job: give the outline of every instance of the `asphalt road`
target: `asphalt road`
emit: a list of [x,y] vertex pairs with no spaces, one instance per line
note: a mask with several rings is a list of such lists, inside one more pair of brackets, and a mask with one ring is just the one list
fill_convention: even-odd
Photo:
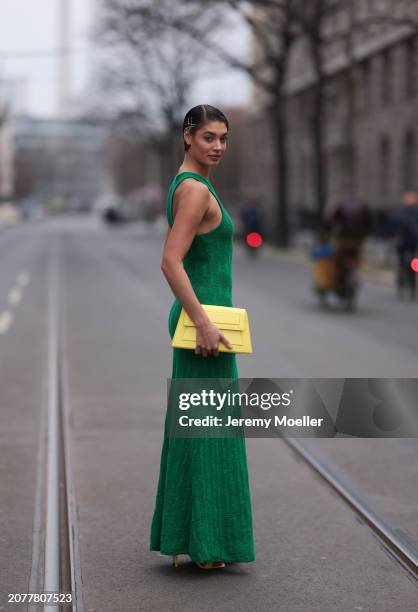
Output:
[[[253,504],[256,563],[231,565],[222,572],[204,573],[181,555],[179,569],[172,568],[168,558],[148,550],[149,528],[155,497],[165,411],[166,381],[172,371],[167,319],[173,296],[159,269],[164,236],[141,227],[109,230],[87,219],[66,219],[8,230],[0,234],[0,306],[10,314],[0,335],[1,428],[0,499],[0,609],[8,610],[7,592],[21,592],[38,584],[43,510],[41,495],[44,463],[42,440],[47,386],[48,266],[52,251],[58,258],[61,304],[60,319],[66,340],[64,366],[68,374],[71,441],[84,605],[86,612],[231,610],[253,611],[282,610],[289,612],[349,610],[411,612],[416,611],[417,587],[338,498],[294,455],[281,439],[247,439],[247,449]],[[398,302],[392,287],[367,281],[362,288],[359,313],[321,312],[310,289],[310,267],[288,257],[278,257],[266,251],[258,260],[249,260],[237,246],[234,258],[234,304],[249,309],[255,354],[237,358],[240,377],[415,377],[418,370],[417,333],[418,304]],[[418,451],[416,440],[339,440],[310,440],[310,447],[342,471],[395,528],[404,531],[416,546],[418,486],[414,486]],[[8,296],[20,287],[20,298]]]

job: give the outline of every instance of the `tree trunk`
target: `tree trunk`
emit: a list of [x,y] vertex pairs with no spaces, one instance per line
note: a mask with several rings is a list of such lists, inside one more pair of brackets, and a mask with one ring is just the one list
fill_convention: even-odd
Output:
[[169,182],[169,177],[167,169],[166,152],[166,146],[163,138],[156,143],[156,148],[158,155],[159,167],[160,181],[160,185],[165,189]]
[[312,46],[317,81],[314,87],[314,98],[312,112],[312,131],[313,149],[314,179],[314,189],[317,218],[317,230],[319,231],[323,220],[325,207],[327,199],[327,175],[326,160],[324,154],[324,133],[325,119],[323,89],[324,83],[324,79],[320,54],[320,48],[318,43],[314,42]]
[[355,17],[355,10],[354,3],[349,3],[349,25],[346,39],[347,75],[346,85],[347,89],[347,103],[345,127],[345,189],[352,195],[354,195],[355,181],[355,169],[354,156],[355,150],[354,139],[355,117],[355,65],[353,55],[353,41]]
[[276,192],[278,196],[274,237],[274,242],[285,249],[289,244],[288,203],[288,181],[287,172],[288,168],[287,157],[287,134],[286,123],[284,115],[284,104],[282,99],[278,96],[272,112],[272,124],[274,132],[274,137],[276,168],[275,178],[276,180]]

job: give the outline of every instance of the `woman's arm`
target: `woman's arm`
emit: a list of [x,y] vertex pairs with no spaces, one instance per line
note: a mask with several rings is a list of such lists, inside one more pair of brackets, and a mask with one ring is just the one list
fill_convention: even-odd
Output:
[[196,348],[196,354],[202,353],[205,357],[212,350],[214,355],[218,355],[218,344],[220,340],[229,348],[233,347],[218,328],[211,323],[209,318],[197,298],[187,274],[183,266],[183,259],[189,249],[204,216],[209,207],[210,194],[206,186],[193,180],[194,182],[185,182],[177,188],[178,195],[177,210],[173,211],[174,221],[171,230],[168,234],[164,245],[161,268],[174,294],[179,300],[195,324],[197,329]]

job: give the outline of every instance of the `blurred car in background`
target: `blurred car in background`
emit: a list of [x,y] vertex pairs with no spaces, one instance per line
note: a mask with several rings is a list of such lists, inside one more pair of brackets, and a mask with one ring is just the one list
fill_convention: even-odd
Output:
[[109,224],[119,224],[124,223],[128,220],[125,209],[123,198],[117,194],[113,193],[106,193],[99,196],[94,203],[93,208],[93,212],[98,215],[105,222]]
[[10,202],[0,204],[0,226],[4,226],[8,227],[13,226],[17,224],[22,221],[23,217],[22,213],[16,205]]
[[126,195],[126,200],[128,212],[131,219],[144,221],[147,223],[153,223],[157,221],[161,214],[165,215],[165,209],[164,205],[165,201],[165,196],[163,188],[160,185],[152,183],[141,187],[132,191]]
[[132,191],[123,196],[112,192],[105,193],[99,196],[94,203],[93,208],[93,213],[100,216],[101,219],[110,224],[118,224],[142,221],[151,224],[155,223],[164,213],[164,194],[162,188],[158,185],[148,185]]

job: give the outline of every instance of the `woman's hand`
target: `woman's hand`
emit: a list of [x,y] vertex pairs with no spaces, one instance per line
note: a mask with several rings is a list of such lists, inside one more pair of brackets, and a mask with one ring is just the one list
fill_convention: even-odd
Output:
[[205,358],[209,353],[216,357],[219,355],[218,345],[220,341],[228,348],[232,349],[233,346],[221,331],[209,321],[197,326],[196,327],[196,343],[195,354],[202,354]]

